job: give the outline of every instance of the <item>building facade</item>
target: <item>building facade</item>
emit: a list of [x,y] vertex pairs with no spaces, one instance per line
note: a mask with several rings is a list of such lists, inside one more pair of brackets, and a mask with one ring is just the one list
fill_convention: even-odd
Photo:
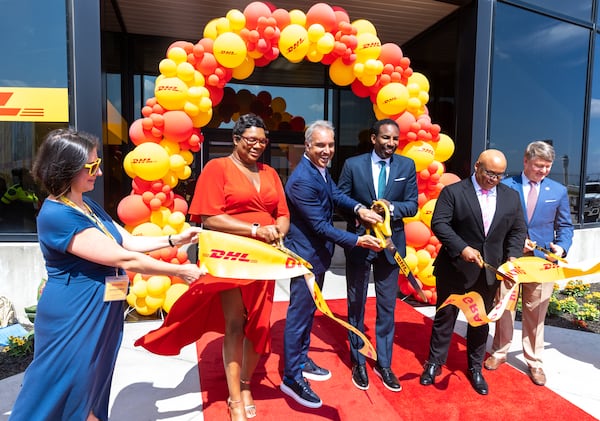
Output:
[[[430,82],[429,115],[456,144],[455,154],[446,163],[446,170],[465,178],[470,174],[474,160],[485,147],[501,149],[507,156],[509,174],[521,172],[524,146],[534,140],[550,140],[558,153],[550,177],[568,186],[573,221],[577,229],[570,259],[577,261],[594,258],[593,250],[600,240],[600,67],[598,20],[600,0],[547,0],[509,1],[475,0],[420,2],[434,11],[444,8],[444,16],[400,43],[391,30],[381,42],[397,42],[414,70],[426,75]],[[146,100],[152,96],[159,63],[171,43],[183,38],[171,35],[130,33],[127,12],[138,5],[134,0],[82,2],[71,0],[24,0],[7,6],[0,20],[5,36],[0,38],[5,63],[0,68],[0,291],[14,302],[21,316],[21,308],[34,303],[38,284],[45,273],[36,235],[35,214],[44,196],[28,173],[42,137],[52,129],[69,125],[98,136],[102,140],[103,174],[91,195],[115,217],[119,200],[131,191],[131,180],[123,170],[123,157],[134,148],[128,137],[128,127],[139,117]],[[227,84],[226,97],[203,130],[203,148],[195,155],[192,177],[177,186],[178,192],[188,199],[193,191],[194,180],[207,160],[230,152],[229,129],[239,109],[260,110],[262,98],[281,99],[277,104],[287,114],[287,120],[270,131],[271,142],[263,159],[278,170],[284,183],[303,151],[303,125],[315,119],[330,119],[336,126],[336,153],[330,170],[336,178],[346,158],[360,152],[366,131],[375,119],[371,99],[358,97],[349,87],[340,87],[331,82],[325,65],[306,61],[293,63],[281,58],[264,67],[256,68],[250,77]],[[213,9],[214,1],[198,2],[210,16],[198,16],[201,23],[226,14],[227,8]],[[411,0],[387,1],[390,13]],[[314,2],[293,2],[295,8],[307,11]],[[352,13],[353,2],[348,2],[347,9],[352,20],[366,18]],[[399,21],[398,26],[408,26],[411,16]],[[243,10],[247,3],[238,1],[237,8]],[[376,13],[369,17],[377,28]],[[199,23],[199,38],[204,24]]]

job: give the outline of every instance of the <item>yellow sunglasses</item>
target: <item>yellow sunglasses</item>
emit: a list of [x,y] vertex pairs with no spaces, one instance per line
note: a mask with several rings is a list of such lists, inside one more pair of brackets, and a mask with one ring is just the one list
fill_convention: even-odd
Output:
[[89,175],[91,176],[95,176],[100,168],[101,160],[101,158],[97,158],[94,162],[85,164],[84,168],[88,169]]

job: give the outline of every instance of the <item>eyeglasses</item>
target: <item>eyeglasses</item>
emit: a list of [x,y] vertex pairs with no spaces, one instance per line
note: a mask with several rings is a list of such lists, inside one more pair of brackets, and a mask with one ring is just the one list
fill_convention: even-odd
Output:
[[101,160],[101,158],[97,158],[94,162],[90,163],[85,163],[84,168],[88,169],[89,175],[91,176],[95,176],[100,168]]
[[496,180],[500,180],[504,178],[507,175],[504,173],[497,173],[490,171],[486,170],[485,168],[481,167],[481,168],[483,172],[488,178]]
[[240,135],[237,137],[244,139],[245,142],[250,146],[252,146],[258,143],[262,146],[266,147],[269,143],[269,139],[267,138],[262,138],[262,139],[251,137],[247,137]]

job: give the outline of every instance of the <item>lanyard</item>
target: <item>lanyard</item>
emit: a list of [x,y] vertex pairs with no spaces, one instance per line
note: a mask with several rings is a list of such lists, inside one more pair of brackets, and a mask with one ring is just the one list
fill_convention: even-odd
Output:
[[116,241],[114,237],[108,230],[102,222],[87,204],[84,201],[84,205],[88,213],[87,213],[76,204],[65,196],[62,196],[58,199],[72,208],[77,210],[82,213],[92,221],[96,225],[110,238]]

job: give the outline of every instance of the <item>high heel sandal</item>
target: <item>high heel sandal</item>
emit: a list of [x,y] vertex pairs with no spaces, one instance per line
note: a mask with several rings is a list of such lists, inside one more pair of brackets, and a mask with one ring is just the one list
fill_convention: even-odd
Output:
[[[244,408],[247,420],[256,417],[257,413],[256,412],[256,407],[253,403],[249,405],[245,405]],[[240,382],[242,386],[247,388],[248,391],[250,391],[250,381],[248,380],[240,379]]]
[[240,400],[233,400],[229,397],[228,397],[226,403],[227,401],[228,412],[230,416],[230,420],[233,413],[238,407],[241,411],[240,405],[243,402]]

